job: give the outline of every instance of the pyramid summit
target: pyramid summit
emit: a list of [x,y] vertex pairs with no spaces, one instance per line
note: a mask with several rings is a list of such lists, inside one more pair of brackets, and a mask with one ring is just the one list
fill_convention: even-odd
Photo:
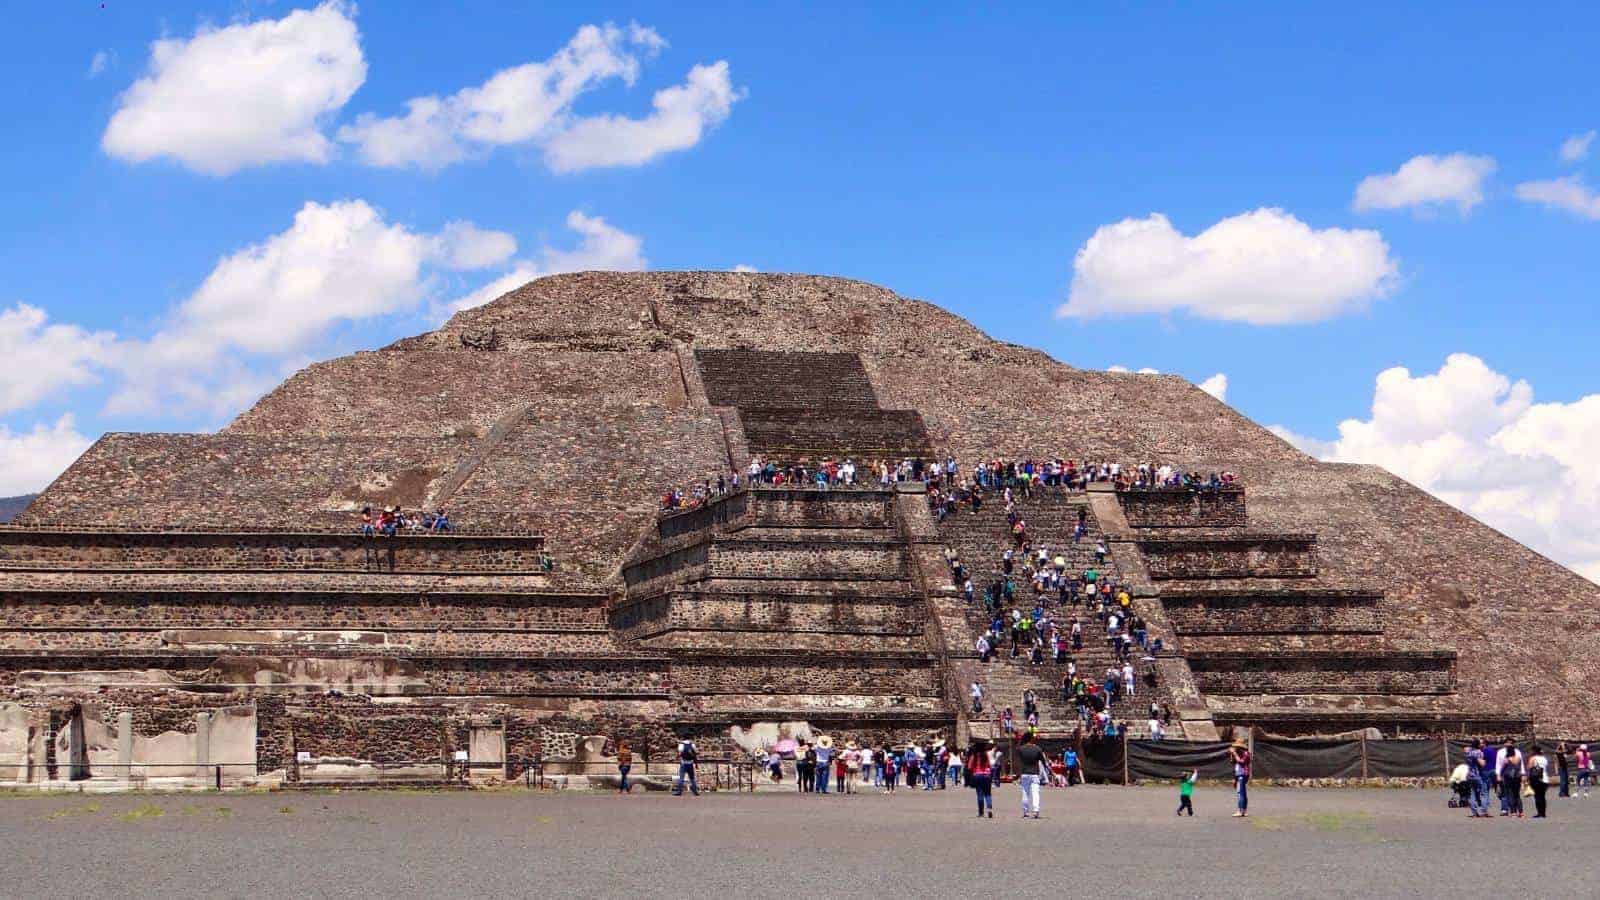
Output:
[[[1150,697],[1176,711],[1175,737],[1213,738],[1231,728],[1314,735],[1375,727],[1387,735],[1596,734],[1600,713],[1588,687],[1600,658],[1600,588],[1377,467],[1317,462],[1179,377],[1078,370],[1037,351],[996,341],[938,306],[847,278],[727,272],[586,273],[540,278],[418,337],[306,367],[215,434],[106,434],[0,533],[0,674],[6,690],[0,756],[85,770],[123,757],[159,776],[174,744],[206,732],[210,756],[237,778],[357,778],[371,765],[405,762],[425,774],[468,750],[474,774],[517,778],[532,765],[578,777],[621,739],[665,748],[684,736],[731,756],[775,734],[847,733],[876,741],[985,732],[994,710],[973,714],[966,686],[983,683],[993,704],[1021,708],[1024,689],[1042,696],[1041,731],[1068,734],[1079,721],[1058,695],[1062,665],[976,658],[988,618],[952,584],[951,553],[981,591],[1002,581],[1000,553],[1018,545],[996,482],[975,510],[960,489],[981,461],[1057,460],[1236,474],[1225,488],[1116,489],[1108,480],[1015,493],[1027,540],[1074,575],[1092,567],[1114,582],[1161,651],[1136,655],[1141,691],[1112,710],[1141,723]],[[805,482],[754,485],[663,514],[663,492],[748,473],[752,459],[806,468]],[[956,460],[954,514],[937,516],[922,477],[880,479],[875,465]],[[362,534],[362,510],[447,511],[451,531]],[[1115,662],[1091,609],[1050,596],[1053,618],[1084,617],[1095,633],[1073,659],[1086,672]],[[848,458],[863,485],[818,489],[813,473]]]

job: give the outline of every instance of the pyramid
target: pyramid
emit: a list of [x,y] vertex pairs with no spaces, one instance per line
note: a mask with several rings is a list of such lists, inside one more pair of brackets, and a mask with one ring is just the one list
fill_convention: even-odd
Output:
[[[831,492],[794,484],[739,492],[687,513],[660,514],[662,491],[744,471],[751,458],[796,462],[926,459],[1062,458],[1236,472],[1240,488],[1219,493],[1062,491],[1020,501],[1037,539],[1089,559],[1069,534],[1080,513],[1164,646],[1143,672],[1192,738],[1250,726],[1292,736],[1374,728],[1391,735],[1493,733],[1600,734],[1600,710],[1588,689],[1600,658],[1600,588],[1378,467],[1317,462],[1179,377],[1079,370],[1034,350],[994,340],[943,309],[860,281],[807,275],[669,272],[568,274],[535,280],[428,333],[304,368],[216,434],[106,434],[1,532],[0,760],[27,760],[0,779],[186,777],[201,754],[226,778],[515,777],[533,771],[580,779],[624,739],[661,757],[683,736],[731,759],[772,736],[843,732],[878,741],[975,733],[987,726],[965,708],[965,685],[980,679],[1002,694],[1052,689],[1054,668],[980,667],[971,646],[981,624],[951,588],[946,547],[985,573],[1008,541],[998,505],[935,523],[918,483]],[[362,508],[447,509],[451,534],[360,535]],[[1071,728],[1062,710],[1049,708],[1042,728]]]

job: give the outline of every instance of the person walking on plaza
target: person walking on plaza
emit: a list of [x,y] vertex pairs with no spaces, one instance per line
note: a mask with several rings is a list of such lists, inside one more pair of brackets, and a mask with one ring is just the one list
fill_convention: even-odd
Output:
[[1569,750],[1566,742],[1560,742],[1556,750],[1556,762],[1558,778],[1558,797],[1565,798],[1570,798],[1571,776],[1569,761]]
[[1022,817],[1039,819],[1041,810],[1041,782],[1048,777],[1044,752],[1034,741],[1033,732],[1028,732],[1023,735],[1020,745],[1016,749],[1022,805]]
[[1483,750],[1483,742],[1479,739],[1473,739],[1465,754],[1465,758],[1468,769],[1468,800],[1470,817],[1489,818],[1488,807],[1490,794],[1492,789],[1493,775],[1491,765]]
[[1498,782],[1502,805],[1501,816],[1525,817],[1521,793],[1523,777],[1523,757],[1511,739],[1507,739],[1498,757]]
[[829,792],[829,781],[832,776],[832,769],[831,764],[834,758],[832,738],[826,734],[817,739],[816,754],[815,787],[816,793],[825,794]]
[[1237,808],[1234,817],[1248,817],[1248,784],[1250,779],[1252,758],[1246,742],[1237,738],[1230,747],[1229,752],[1234,768],[1235,783],[1237,799]]
[[679,743],[678,749],[679,771],[673,791],[673,795],[682,795],[686,782],[693,796],[698,796],[699,792],[696,779],[696,771],[697,751],[693,741],[685,740]]
[[1185,775],[1180,782],[1180,799],[1176,814],[1182,816],[1186,811],[1190,817],[1194,817],[1193,796],[1194,787],[1198,777],[1198,770],[1195,769]]
[[1547,818],[1547,792],[1549,785],[1549,777],[1550,761],[1543,753],[1540,745],[1536,744],[1531,747],[1532,755],[1528,760],[1527,769],[1528,782],[1534,794],[1535,810],[1534,818],[1538,819]]
[[1594,780],[1594,761],[1587,744],[1580,744],[1575,756],[1575,764],[1577,771],[1577,784],[1583,790],[1582,797],[1589,797],[1591,784]]
[[815,787],[815,776],[817,760],[815,749],[807,742],[801,742],[800,751],[796,758],[797,788],[801,793],[813,792]]
[[632,787],[628,779],[632,763],[632,753],[631,749],[626,741],[619,741],[617,749],[617,765],[620,776],[619,787],[619,793],[630,793]]
[[974,741],[968,754],[965,766],[969,785],[975,790],[979,818],[986,816],[993,819],[992,781],[992,762],[988,742],[980,738]]

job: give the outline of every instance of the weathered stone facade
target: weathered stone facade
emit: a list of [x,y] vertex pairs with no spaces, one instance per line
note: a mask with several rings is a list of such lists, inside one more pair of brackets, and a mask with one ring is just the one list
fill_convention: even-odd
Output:
[[[441,778],[458,750],[473,754],[474,775],[519,776],[534,760],[576,774],[603,766],[618,737],[651,742],[659,758],[679,735],[721,754],[777,725],[877,739],[945,732],[964,725],[960,692],[975,671],[964,613],[947,592],[937,530],[920,498],[882,490],[760,489],[692,512],[658,518],[660,491],[743,469],[754,453],[779,459],[979,458],[1057,455],[1237,472],[1240,489],[1095,495],[1036,511],[1043,529],[1087,502],[1142,613],[1171,640],[1153,669],[1185,714],[1300,732],[1375,725],[1392,732],[1451,732],[1486,722],[1575,735],[1600,729],[1591,685],[1600,668],[1600,589],[1377,468],[1317,463],[1177,377],[1079,371],[1031,350],[997,342],[939,308],[848,279],[733,273],[581,274],[540,279],[417,338],[305,368],[216,435],[105,435],[0,536],[0,749],[23,760],[3,781],[179,771],[216,747],[254,746],[255,778],[357,777],[378,765],[414,764]],[[361,506],[448,508],[459,533],[371,539],[355,534]]]

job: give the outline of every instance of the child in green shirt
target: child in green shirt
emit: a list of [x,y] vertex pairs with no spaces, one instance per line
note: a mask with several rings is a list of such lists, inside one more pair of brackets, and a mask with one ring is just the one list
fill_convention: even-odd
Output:
[[1193,818],[1194,812],[1192,799],[1195,783],[1198,777],[1198,770],[1196,769],[1185,775],[1180,782],[1180,804],[1176,814],[1181,816],[1186,809],[1189,816]]

